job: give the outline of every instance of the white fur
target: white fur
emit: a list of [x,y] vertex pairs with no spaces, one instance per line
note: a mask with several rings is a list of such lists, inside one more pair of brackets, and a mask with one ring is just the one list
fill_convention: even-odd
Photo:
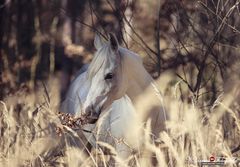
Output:
[[[168,116],[164,108],[163,99],[161,93],[157,90],[153,79],[144,67],[140,56],[133,52],[125,48],[118,46],[111,46],[118,44],[117,40],[112,34],[109,42],[103,43],[99,42],[97,50],[88,70],[88,78],[90,83],[91,83],[86,99],[83,103],[83,112],[90,113],[98,113],[101,107],[106,108],[110,106],[114,101],[126,95],[130,98],[134,106],[138,113],[138,115],[143,123],[150,119],[152,120],[151,126],[153,134],[158,137],[160,131],[165,130],[165,122]],[[114,71],[115,78],[111,81],[116,87],[114,91],[110,90],[112,85],[105,81],[104,80],[104,76],[110,71]],[[142,102],[145,100],[143,95],[147,94],[152,100],[148,103],[146,107],[142,107]],[[90,105],[93,109],[89,111]]]
[[[157,137],[160,131],[165,129],[166,114],[163,105],[163,101],[159,92],[157,91],[152,78],[145,69],[139,56],[135,53],[121,47],[113,47],[118,50],[113,50],[111,44],[118,44],[115,38],[111,35],[111,42],[104,43],[97,36],[95,39],[95,44],[97,51],[87,71],[76,78],[71,85],[65,101],[63,107],[68,112],[79,116],[87,111],[85,110],[90,106],[94,107],[94,112],[98,112],[100,107],[104,106],[104,110],[102,111],[99,119],[95,125],[90,124],[83,126],[88,130],[97,132],[97,135],[88,133],[84,133],[87,138],[92,145],[95,146],[98,140],[103,141],[115,146],[119,154],[121,149],[126,149],[122,146],[118,147],[114,141],[110,139],[106,132],[109,131],[115,138],[125,138],[130,143],[133,141],[138,141],[139,133],[133,134],[134,130],[130,130],[135,126],[130,126],[132,122],[138,122],[136,116],[140,117],[140,121],[144,122],[150,118],[152,121],[151,127],[154,135]],[[110,92],[112,84],[104,80],[104,76],[109,72],[114,71],[115,73],[116,89]],[[148,96],[148,101],[155,101],[154,105],[148,104],[147,111],[141,105],[141,100],[139,104],[139,99],[144,100],[144,96],[138,96],[147,90]],[[107,134],[104,136],[100,135],[102,134]]]
[[[117,144],[117,140],[123,139],[125,142],[133,148],[137,148],[137,135],[133,135],[133,133],[128,133],[131,131],[126,131],[126,129],[130,130],[131,126],[133,129],[133,125],[136,125],[137,121],[136,113],[130,99],[127,95],[126,95],[121,98],[113,102],[112,105],[102,112],[100,116],[98,121],[94,124],[86,124],[81,127],[85,130],[93,132],[91,133],[84,131],[83,132],[86,138],[93,147],[97,148],[97,142],[102,142],[107,143],[114,147],[119,156],[123,159],[125,159],[131,155],[131,150],[126,144],[121,142]],[[62,105],[62,110],[72,114],[77,117],[81,115],[82,110],[81,109],[81,104],[78,100],[84,101],[86,98],[90,84],[87,79],[87,72],[84,72],[75,79],[72,82],[69,89],[65,100]]]

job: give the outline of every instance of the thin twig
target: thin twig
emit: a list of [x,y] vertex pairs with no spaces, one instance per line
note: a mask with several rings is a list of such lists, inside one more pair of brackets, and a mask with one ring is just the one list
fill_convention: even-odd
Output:
[[[135,29],[127,19],[125,15],[122,11],[120,11],[122,16],[124,20],[131,29],[132,31],[136,36],[142,43],[147,49],[155,55],[157,55],[157,54],[154,50],[150,48],[142,38],[135,30]],[[112,10],[116,10],[113,6],[109,0],[106,0],[108,4],[109,4],[112,9]]]
[[237,152],[240,151],[240,143],[238,146],[231,150],[231,152],[232,154]]
[[44,90],[45,94],[46,94],[48,106],[50,103],[50,98],[49,94],[47,90],[46,84],[42,81],[42,83]]

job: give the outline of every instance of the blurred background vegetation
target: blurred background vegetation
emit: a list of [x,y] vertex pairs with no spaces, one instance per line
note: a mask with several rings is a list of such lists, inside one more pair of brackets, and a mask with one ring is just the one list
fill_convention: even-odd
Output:
[[206,96],[208,101],[208,105],[212,104],[220,93],[222,93],[227,85],[231,85],[230,81],[238,79],[239,49],[239,17],[240,13],[239,8],[239,1],[231,0],[227,1],[219,0],[213,0],[209,1],[205,0],[198,1],[178,0],[156,0],[152,1],[140,0],[27,0],[2,0],[0,6],[0,70],[1,74],[0,81],[1,86],[0,95],[0,99],[17,89],[21,87],[26,87],[31,90],[36,88],[38,81],[48,80],[50,76],[57,76],[61,84],[61,93],[63,97],[72,75],[84,64],[90,61],[94,52],[93,43],[93,38],[96,31],[106,36],[108,32],[114,32],[122,45],[136,52],[144,58],[144,62],[146,67],[153,77],[157,78],[162,72],[171,70],[177,78],[185,82],[193,96],[197,99],[201,96]]
[[[235,124],[239,125],[240,111],[239,101],[240,97],[239,67],[240,63],[239,57],[240,45],[240,0],[234,0],[106,0],[0,0],[0,100],[7,98],[19,90],[24,90],[24,94],[37,92],[42,82],[53,87],[53,78],[57,80],[60,88],[52,89],[54,93],[59,92],[62,99],[63,98],[71,80],[78,70],[85,64],[90,62],[95,50],[93,43],[94,36],[97,31],[107,39],[108,32],[114,32],[121,45],[137,53],[143,58],[145,67],[155,79],[162,78],[159,87],[165,87],[164,95],[172,93],[171,87],[178,89],[181,103],[196,104],[203,116],[203,124],[207,126],[208,119],[218,106],[218,102],[231,96],[229,106],[234,112],[234,118],[227,112],[223,112],[223,117],[219,117],[222,128],[223,138],[229,145],[233,153],[240,151],[239,134]],[[20,111],[21,107],[15,105],[13,111]],[[30,101],[33,97],[25,99]]]
[[199,98],[201,89],[203,88],[210,105],[216,100],[217,96],[222,92],[234,75],[238,76],[239,28],[239,6],[238,1],[232,0],[227,1],[219,0],[214,0],[210,1],[204,0],[199,1],[175,0],[156,0],[152,1],[136,0],[28,0],[2,0],[0,6],[0,60],[0,82],[1,86],[0,95],[0,99],[22,86],[26,86],[30,89],[36,88],[37,81],[47,80],[51,76],[58,76],[62,85],[61,92],[63,96],[69,83],[72,74],[84,64],[89,62],[94,52],[93,43],[93,39],[95,32],[100,32],[106,36],[107,32],[114,32],[117,36],[122,45],[138,53],[144,58],[144,62],[149,72],[156,78],[163,72],[167,70],[171,70],[175,73],[177,77],[182,79],[196,98]]

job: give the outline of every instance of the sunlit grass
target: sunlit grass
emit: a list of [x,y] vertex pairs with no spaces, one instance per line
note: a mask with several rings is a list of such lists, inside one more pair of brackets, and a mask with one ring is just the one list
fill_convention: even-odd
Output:
[[[158,166],[175,166],[179,167],[192,166],[198,166],[198,160],[208,160],[211,155],[229,157],[237,157],[239,152],[232,154],[231,150],[239,144],[240,132],[240,123],[238,109],[238,105],[234,104],[233,92],[229,91],[224,94],[215,101],[214,105],[209,107],[209,110],[203,109],[193,98],[190,102],[186,100],[180,100],[181,92],[179,92],[177,87],[183,83],[179,82],[171,86],[171,75],[162,75],[165,81],[165,85],[161,85],[166,96],[164,100],[167,110],[170,114],[170,120],[166,122],[167,131],[161,132],[159,137],[154,143],[150,137],[150,119],[146,124],[144,134],[138,137],[142,144],[140,148],[132,148],[132,155],[127,159],[121,159],[117,154],[114,147],[106,143],[99,142],[99,150],[89,150],[84,139],[79,130],[75,131],[70,128],[62,125],[57,115],[59,102],[58,86],[54,80],[49,84],[47,92],[43,88],[36,92],[28,93],[20,91],[0,102],[0,120],[1,136],[0,145],[1,149],[0,156],[0,166],[104,166],[112,166],[115,164],[121,166],[151,166],[151,164]],[[57,126],[62,129],[62,133],[59,135],[56,130]],[[230,120],[227,126],[224,120],[226,116]],[[144,104],[146,101],[140,101],[143,107],[148,105]],[[227,132],[225,127],[229,127],[229,134],[223,134]],[[232,163],[227,166],[237,166]],[[143,99],[147,99],[152,98],[147,96]],[[158,85],[162,78],[156,82]],[[106,155],[106,149],[109,155]],[[133,143],[138,141],[130,141]],[[131,148],[131,144],[127,143]]]

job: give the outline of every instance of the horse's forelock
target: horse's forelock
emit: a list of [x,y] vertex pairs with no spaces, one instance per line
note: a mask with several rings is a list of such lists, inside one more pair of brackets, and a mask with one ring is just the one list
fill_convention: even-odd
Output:
[[102,67],[107,63],[111,62],[113,57],[112,58],[113,54],[113,51],[112,53],[111,48],[109,44],[104,45],[101,49],[100,49],[96,52],[91,63],[90,64],[89,68],[88,69],[88,79],[92,79],[101,68]]

